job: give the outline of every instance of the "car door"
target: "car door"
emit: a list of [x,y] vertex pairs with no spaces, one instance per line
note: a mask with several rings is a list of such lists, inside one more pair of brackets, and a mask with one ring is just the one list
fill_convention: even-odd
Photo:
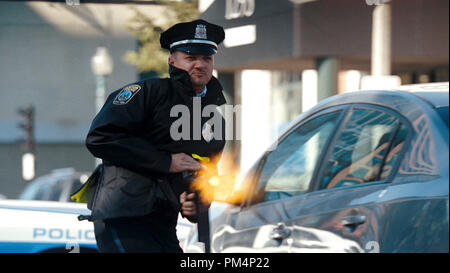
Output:
[[284,223],[291,221],[299,216],[304,195],[309,191],[320,160],[336,129],[344,116],[345,108],[341,107],[336,107],[316,114],[301,122],[282,137],[275,150],[269,153],[260,161],[253,187],[247,199],[248,204],[240,208],[231,209],[226,212],[225,221],[214,229],[211,242],[213,251],[218,252],[291,252],[292,242],[284,239],[290,236],[290,230],[286,228]]
[[[411,129],[405,119],[396,113],[381,107],[362,105],[354,105],[332,143],[314,183],[313,190],[305,196],[300,212],[300,217],[286,224],[291,227],[294,241],[300,241],[301,248],[310,247],[316,251],[345,252],[381,252],[380,240],[385,224],[386,207],[384,203],[380,201],[387,189],[399,162]],[[314,235],[308,242],[295,236],[295,230],[311,230]]]

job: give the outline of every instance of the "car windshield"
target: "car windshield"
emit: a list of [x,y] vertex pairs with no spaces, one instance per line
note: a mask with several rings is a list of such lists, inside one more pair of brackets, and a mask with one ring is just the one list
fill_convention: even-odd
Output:
[[49,192],[53,186],[55,182],[54,180],[40,179],[32,182],[28,185],[19,197],[19,199],[26,200],[47,200]]
[[446,107],[442,107],[436,108],[436,110],[441,118],[442,118],[444,122],[447,126],[448,129],[449,127],[449,108],[447,105]]

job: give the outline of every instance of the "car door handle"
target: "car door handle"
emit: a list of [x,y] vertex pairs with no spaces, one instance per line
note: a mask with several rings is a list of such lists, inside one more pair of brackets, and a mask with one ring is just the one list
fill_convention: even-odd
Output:
[[291,235],[291,230],[287,228],[286,227],[283,223],[278,223],[276,228],[274,228],[270,234],[270,238],[274,240],[281,240],[287,238]]
[[342,218],[341,223],[344,226],[356,226],[365,223],[367,218],[366,215],[360,214],[356,214],[358,215],[349,215]]

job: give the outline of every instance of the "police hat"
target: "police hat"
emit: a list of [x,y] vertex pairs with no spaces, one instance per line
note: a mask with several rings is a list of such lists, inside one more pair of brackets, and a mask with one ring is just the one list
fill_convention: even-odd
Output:
[[225,34],[222,27],[200,19],[189,22],[185,22],[176,24],[161,34],[160,41],[162,48],[170,50],[170,52],[177,50],[183,51],[189,54],[211,55],[216,53],[218,45],[224,40]]

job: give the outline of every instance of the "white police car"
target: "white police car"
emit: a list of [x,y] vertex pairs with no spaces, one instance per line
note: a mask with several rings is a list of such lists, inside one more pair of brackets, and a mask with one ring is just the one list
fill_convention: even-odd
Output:
[[[78,215],[87,215],[91,213],[85,203],[75,203],[70,200],[70,195],[78,188],[85,183],[88,177],[87,173],[76,172],[73,168],[55,169],[49,174],[37,178],[32,182],[28,186],[18,198],[22,200],[2,200],[0,195],[0,253],[22,253],[55,252],[71,253],[86,252],[97,252],[93,223],[88,221],[81,221],[77,220]],[[177,229],[177,235],[182,247],[188,235],[194,224],[179,215]]]
[[97,252],[96,242],[92,223],[87,221],[78,221],[77,216],[81,214],[88,214],[90,213],[85,204],[46,201],[0,200],[0,253],[28,253],[51,252],[73,253],[86,252]]
[[[28,200],[0,200],[0,253],[46,253],[50,252],[69,253],[86,253],[98,251],[95,238],[93,223],[88,221],[80,221],[77,219],[78,215],[85,215],[90,213],[85,204],[63,202]],[[179,216],[177,228],[177,234],[181,245],[183,245],[190,231],[194,225],[187,220]]]

